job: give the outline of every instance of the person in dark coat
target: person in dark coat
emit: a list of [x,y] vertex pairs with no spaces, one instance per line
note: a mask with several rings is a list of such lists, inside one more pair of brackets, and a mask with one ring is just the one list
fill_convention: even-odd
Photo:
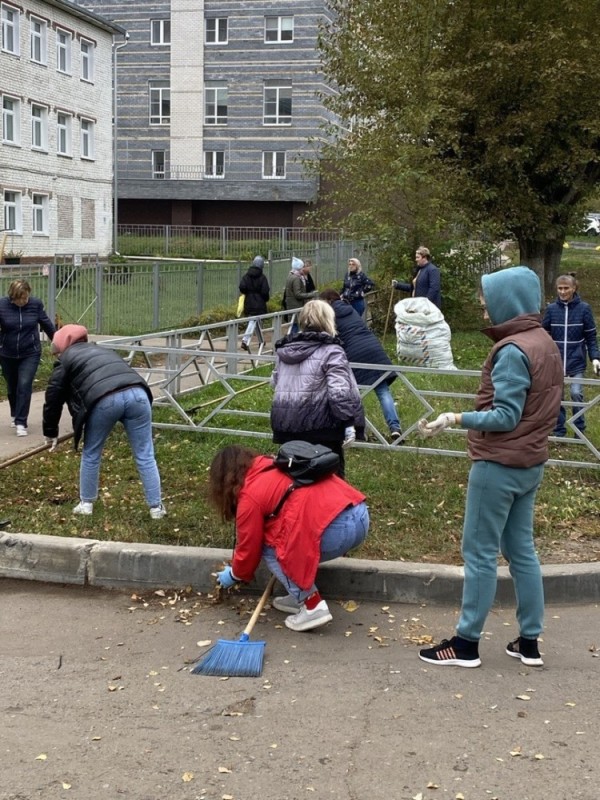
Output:
[[167,514],[161,499],[161,482],[155,458],[152,436],[151,391],[144,379],[121,358],[116,352],[89,342],[87,329],[82,325],[68,324],[57,331],[52,342],[53,352],[59,356],[47,387],[43,412],[43,432],[52,451],[56,448],[63,405],[67,403],[73,422],[75,450],[83,435],[84,441],[80,470],[80,501],[73,510],[73,514],[90,515],[93,511],[93,502],[97,499],[101,458],[106,439],[118,421],[123,424],[135,459],[152,519],[160,519]]
[[366,308],[365,295],[374,288],[375,284],[373,280],[369,278],[363,270],[359,259],[353,257],[348,260],[348,270],[343,282],[341,297],[349,303],[360,316],[363,316]]
[[432,263],[430,251],[425,247],[420,247],[416,250],[415,257],[415,268],[413,274],[412,282],[402,282],[395,280],[392,281],[392,287],[398,290],[410,293],[412,297],[425,297],[440,308],[442,303],[441,292],[441,281],[440,270],[436,265]]
[[14,280],[9,286],[7,297],[0,298],[0,365],[6,382],[12,425],[16,430],[16,436],[28,436],[28,419],[32,397],[33,383],[41,358],[40,327],[51,341],[55,333],[55,327],[48,316],[40,299],[31,296],[31,286],[26,280]]
[[[252,265],[240,281],[239,290],[244,297],[244,316],[251,317],[267,314],[267,306],[270,296],[270,289],[268,281],[263,271],[265,262],[264,258],[259,255],[254,258]],[[249,351],[249,344],[257,326],[258,320],[252,317],[249,321],[241,342],[242,349]]]
[[[577,281],[573,275],[567,274],[559,277],[556,282],[557,299],[547,306],[542,322],[542,327],[547,331],[558,346],[563,363],[564,375],[576,379],[569,385],[571,401],[580,404],[584,402],[582,379],[586,368],[586,355],[590,357],[595,375],[600,375],[600,352],[598,345],[595,321],[590,306],[581,299],[577,292]],[[563,438],[566,434],[566,409],[561,405],[554,434]],[[586,427],[585,418],[582,414],[574,420],[575,427],[583,433]],[[581,410],[581,406],[572,406],[573,415]]]
[[[349,362],[354,363],[386,365],[393,364],[376,335],[368,328],[361,317],[350,304],[343,301],[339,293],[333,289],[327,289],[320,294],[320,298],[329,303],[334,309],[336,328]],[[402,436],[401,424],[389,386],[396,378],[396,374],[365,368],[352,368],[358,384],[364,386],[375,386],[374,391],[380,403],[385,420],[390,432],[391,443],[400,443]]]

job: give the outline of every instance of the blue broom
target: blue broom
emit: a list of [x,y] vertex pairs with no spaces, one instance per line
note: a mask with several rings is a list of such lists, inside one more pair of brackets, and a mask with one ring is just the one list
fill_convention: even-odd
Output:
[[262,641],[253,642],[249,641],[249,636],[271,593],[275,582],[275,576],[272,576],[265,589],[247,625],[238,641],[224,640],[219,640],[193,669],[192,674],[227,677],[259,677],[262,673],[264,650],[266,642]]

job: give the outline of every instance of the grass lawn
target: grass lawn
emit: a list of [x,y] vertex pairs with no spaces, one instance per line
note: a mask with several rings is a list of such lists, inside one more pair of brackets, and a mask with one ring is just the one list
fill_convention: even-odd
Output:
[[[122,429],[111,435],[102,464],[100,497],[91,518],[76,518],[70,513],[78,498],[79,457],[66,442],[54,455],[47,452],[3,470],[0,488],[0,509],[13,520],[11,530],[122,541],[225,547],[232,546],[233,528],[220,522],[205,501],[206,470],[217,449],[234,440],[266,453],[275,451],[268,439],[243,439],[181,431],[159,430],[156,436],[156,449],[169,515],[163,521],[150,521],[131,454]],[[371,513],[371,529],[366,543],[354,554],[360,558],[461,563],[460,544],[466,484],[470,463],[465,459],[404,452],[400,447],[390,452],[350,449],[347,454],[347,479],[367,495]],[[598,471],[548,467],[539,495],[536,510],[536,537],[541,558],[544,563],[597,560],[600,556],[600,511],[598,507]],[[582,294],[600,317],[600,252],[567,250],[563,262],[564,271],[576,271]],[[452,344],[456,365],[465,369],[479,369],[491,342],[478,332],[454,332]],[[268,410],[270,389],[264,388],[245,395],[246,408]],[[396,380],[392,390],[398,397],[401,414],[409,421],[417,412]],[[600,446],[600,405],[588,417],[588,436]],[[43,388],[52,360],[46,354],[38,375],[38,387]],[[215,389],[210,387],[185,401],[188,408],[205,399]],[[553,458],[569,454],[569,445],[552,445]],[[443,387],[457,378],[437,376],[433,380]],[[265,429],[263,420],[250,417],[245,424]],[[157,408],[157,419],[166,419],[170,411]],[[392,337],[388,335],[387,347],[393,348]],[[0,380],[0,399],[6,395]],[[438,411],[449,410],[447,402]]]

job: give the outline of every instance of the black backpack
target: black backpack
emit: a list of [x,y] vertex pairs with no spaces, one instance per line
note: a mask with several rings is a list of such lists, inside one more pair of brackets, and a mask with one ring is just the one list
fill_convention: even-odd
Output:
[[288,487],[274,510],[266,518],[271,519],[278,515],[284,503],[292,492],[299,487],[310,485],[335,473],[340,465],[340,456],[328,447],[299,440],[293,440],[282,445],[273,459],[273,466],[287,474],[293,481]]

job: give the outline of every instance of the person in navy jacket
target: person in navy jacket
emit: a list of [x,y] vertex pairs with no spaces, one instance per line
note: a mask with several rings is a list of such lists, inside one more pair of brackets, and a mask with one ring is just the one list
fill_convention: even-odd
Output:
[[416,250],[415,259],[415,269],[411,283],[392,280],[392,288],[409,293],[414,297],[425,297],[433,303],[439,308],[441,308],[441,283],[440,270],[436,265],[432,263],[430,251],[425,247],[420,247]]
[[31,285],[25,280],[13,280],[9,286],[7,296],[0,298],[0,365],[6,382],[12,423],[17,436],[26,436],[28,432],[28,417],[30,409],[34,377],[37,371],[41,357],[40,327],[52,341],[56,328],[45,311],[43,303],[39,298],[31,296]]
[[[543,328],[548,332],[559,348],[563,363],[564,375],[575,379],[570,385],[570,396],[573,403],[577,404],[584,403],[583,387],[580,381],[584,375],[586,367],[586,355],[591,359],[595,375],[600,375],[600,352],[598,346],[596,327],[591,307],[580,298],[577,292],[577,282],[573,274],[564,274],[556,280],[557,299],[547,306],[542,323]],[[565,408],[561,406],[555,429],[553,434],[562,438],[566,435],[566,415]],[[586,426],[584,415],[582,414],[574,419],[574,424],[583,434]],[[574,405],[571,413],[576,414],[581,410],[580,406]]]

